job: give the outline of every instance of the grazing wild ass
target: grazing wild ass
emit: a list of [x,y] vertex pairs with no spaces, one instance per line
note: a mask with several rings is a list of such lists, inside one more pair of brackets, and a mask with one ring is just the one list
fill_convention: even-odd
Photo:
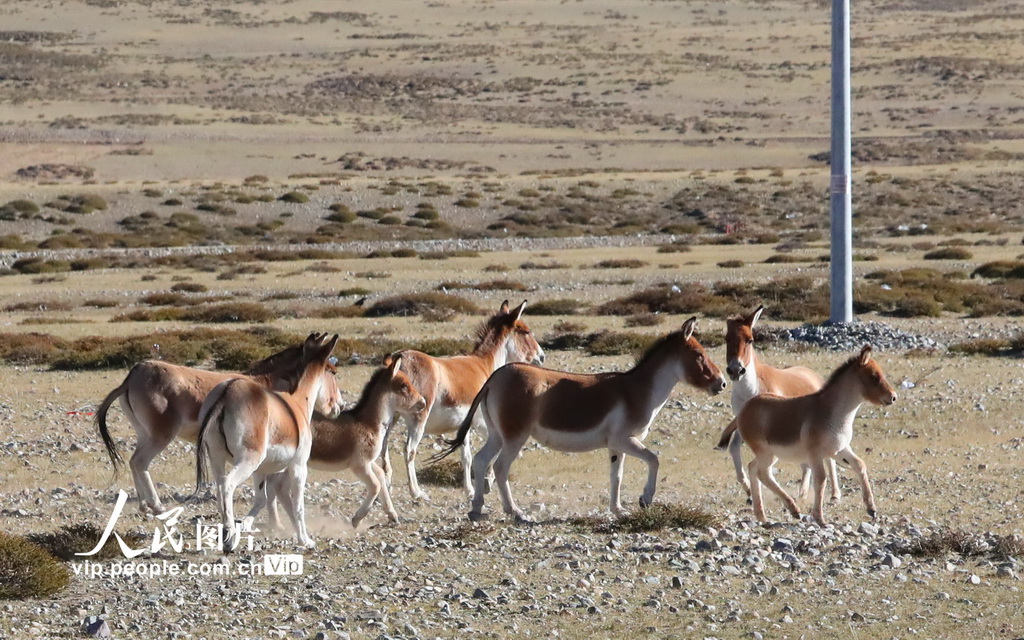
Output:
[[[391,499],[384,472],[375,460],[380,456],[384,433],[396,411],[415,412],[423,408],[425,401],[413,387],[407,376],[399,370],[403,359],[399,356],[391,361],[390,365],[375,372],[364,388],[355,406],[332,418],[316,417],[312,423],[312,442],[308,466],[313,469],[338,472],[350,469],[367,487],[366,498],[352,519],[353,528],[357,528],[369,511],[376,498],[381,495],[390,522],[398,524],[399,520]],[[281,528],[275,506],[281,486],[279,474],[270,478],[267,492],[270,523],[273,528]]]
[[784,501],[791,514],[796,518],[800,516],[796,503],[775,480],[772,468],[776,460],[782,459],[806,463],[811,467],[815,492],[811,514],[820,525],[824,526],[823,509],[826,459],[837,459],[852,466],[860,477],[863,498],[869,517],[875,518],[876,509],[865,464],[852,450],[853,423],[858,410],[865,401],[878,405],[890,405],[896,401],[897,395],[887,381],[881,368],[871,357],[871,346],[865,346],[862,351],[835,370],[821,390],[809,395],[792,398],[762,395],[752,398],[723,432],[718,448],[725,448],[736,429],[755,455],[749,466],[754,514],[759,521],[766,521],[760,484],[764,483]]
[[727,382],[693,335],[696,318],[691,318],[678,330],[658,340],[629,371],[598,374],[578,374],[555,371],[525,364],[510,364],[495,372],[477,395],[456,436],[439,458],[449,454],[462,445],[477,413],[482,416],[488,430],[488,439],[473,459],[476,488],[469,517],[475,521],[483,518],[484,479],[492,463],[505,512],[521,523],[526,519],[511,497],[508,479],[510,466],[531,436],[545,446],[559,451],[578,452],[607,448],[610,456],[610,508],[615,515],[621,515],[620,490],[624,455],[635,456],[648,464],[648,479],[639,503],[643,507],[650,505],[654,498],[659,465],[658,456],[641,443],[677,383],[682,381],[715,395],[725,389]]
[[[763,394],[785,397],[795,397],[817,392],[825,382],[816,372],[804,367],[793,367],[778,369],[763,362],[755,351],[753,330],[764,309],[762,304],[749,315],[730,318],[727,322],[726,340],[727,358],[726,372],[733,382],[731,404],[735,417],[750,398]],[[750,498],[750,486],[741,452],[742,440],[737,434],[728,447],[733,461],[738,481]],[[832,490],[831,500],[837,502],[842,499],[834,460],[829,459],[827,463],[828,477]],[[799,497],[803,498],[809,496],[811,473],[810,467],[805,464]]]
[[[123,460],[109,431],[106,419],[110,406],[119,398],[122,412],[134,428],[137,436],[136,447],[129,464],[138,494],[140,511],[158,514],[165,511],[148,470],[153,460],[177,437],[195,444],[199,429],[198,417],[202,401],[214,387],[227,380],[245,378],[269,389],[280,391],[293,391],[302,372],[303,345],[295,345],[275,354],[254,365],[248,374],[213,372],[151,360],[144,361],[134,366],[120,385],[109,393],[97,409],[96,424],[116,473]],[[341,393],[336,384],[334,366],[329,364],[318,399],[318,411],[332,415],[342,407]]]
[[[390,358],[402,357],[401,368],[425,400],[425,408],[417,412],[399,412],[405,420],[408,430],[405,452],[405,458],[411,495],[416,500],[428,500],[428,495],[419,487],[415,466],[416,454],[424,434],[439,435],[457,431],[462,424],[476,395],[493,372],[506,364],[523,362],[544,363],[544,353],[530,329],[521,319],[527,301],[510,310],[506,299],[497,313],[478,328],[476,346],[470,354],[450,357],[433,357],[418,351],[408,350],[395,353]],[[466,446],[462,452],[463,474],[463,486],[472,499],[473,489],[470,478],[471,453]],[[392,473],[386,433],[383,448],[383,463],[389,479]],[[391,362],[388,358],[384,360],[385,367]]]
[[[224,551],[232,550],[240,539],[234,518],[233,497],[238,485],[252,475],[256,488],[256,499],[242,529],[248,529],[257,512],[267,503],[267,476],[281,474],[274,494],[280,497],[295,528],[299,542],[308,548],[314,545],[305,527],[304,494],[307,465],[312,442],[310,420],[328,368],[328,359],[338,340],[338,336],[328,339],[325,334],[313,334],[303,345],[300,376],[292,392],[275,392],[249,379],[237,378],[226,381],[214,388],[203,402],[200,412],[200,426],[196,447],[196,492],[206,478],[205,458],[208,454],[216,480],[220,511],[225,530]],[[231,471],[227,470],[227,462],[232,462]],[[216,433],[211,433],[211,425],[215,426]]]

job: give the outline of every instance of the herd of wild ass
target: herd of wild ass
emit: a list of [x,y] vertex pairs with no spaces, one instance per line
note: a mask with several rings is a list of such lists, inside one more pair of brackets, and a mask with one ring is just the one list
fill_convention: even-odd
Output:
[[[526,302],[513,309],[506,303],[479,328],[471,354],[442,358],[407,349],[388,356],[367,383],[354,407],[343,411],[332,352],[339,337],[317,334],[256,364],[248,374],[212,372],[155,361],[139,362],[103,401],[96,414],[99,431],[115,469],[124,462],[107,427],[107,412],[116,399],[137,434],[136,448],[129,461],[141,511],[157,514],[165,511],[149,473],[151,461],[177,437],[196,445],[196,490],[212,472],[225,531],[225,550],[232,550],[264,506],[272,528],[281,528],[276,503],[282,502],[301,545],[314,545],[305,527],[304,492],[307,468],[335,471],[349,470],[367,486],[365,499],[351,520],[356,528],[379,497],[391,522],[399,522],[389,491],[392,470],[386,439],[401,417],[408,429],[404,454],[412,499],[429,499],[416,480],[416,455],[423,435],[457,433],[435,460],[461,449],[464,487],[471,502],[470,520],[482,520],[484,499],[494,478],[505,512],[519,523],[527,520],[510,493],[509,469],[531,437],[547,447],[569,453],[607,448],[610,462],[610,509],[616,516],[624,513],[619,496],[625,455],[645,461],[649,475],[639,505],[650,506],[655,494],[660,459],[642,443],[656,417],[680,380],[714,396],[727,388],[727,381],[694,336],[696,317],[657,341],[629,371],[582,375],[543,368],[544,353],[522,318]],[[851,449],[854,419],[862,403],[889,405],[897,398],[867,346],[834,371],[827,381],[803,366],[777,370],[760,359],[754,348],[754,328],[764,309],[759,307],[749,315],[727,320],[727,375],[733,380],[732,418],[717,446],[730,449],[738,479],[752,501],[755,517],[765,522],[761,483],[778,495],[794,517],[799,517],[798,505],[774,479],[773,466],[779,459],[802,463],[804,472],[800,496],[807,497],[813,481],[812,516],[821,525],[826,481],[831,484],[833,502],[841,498],[834,463],[839,460],[857,471],[868,515],[877,513],[864,462]],[[239,527],[232,503],[237,486],[252,477],[255,501]],[[465,442],[474,425],[485,428],[486,441],[474,457]],[[740,448],[745,441],[755,455],[745,470]]]

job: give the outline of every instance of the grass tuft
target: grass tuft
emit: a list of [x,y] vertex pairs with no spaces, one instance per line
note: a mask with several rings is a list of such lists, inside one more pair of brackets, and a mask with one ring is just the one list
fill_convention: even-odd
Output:
[[[63,561],[81,560],[74,554],[87,552],[95,548],[102,536],[102,530],[94,524],[65,525],[57,531],[43,534],[29,534],[28,539]],[[115,538],[111,536],[97,554],[90,558],[94,560],[110,560],[124,557]],[[145,546],[148,540],[145,536],[137,532],[120,533],[127,545],[133,549]]]
[[60,561],[41,546],[23,537],[0,532],[0,600],[20,599],[52,596],[65,588],[70,581],[70,571]]
[[461,487],[463,473],[461,463],[457,460],[448,459],[437,462],[417,471],[417,478],[423,484],[442,487]]
[[698,507],[658,503],[645,508],[638,509],[624,516],[610,521],[599,516],[583,516],[570,519],[570,524],[577,528],[598,533],[642,533],[672,529],[702,529],[718,526],[720,522],[720,516]]

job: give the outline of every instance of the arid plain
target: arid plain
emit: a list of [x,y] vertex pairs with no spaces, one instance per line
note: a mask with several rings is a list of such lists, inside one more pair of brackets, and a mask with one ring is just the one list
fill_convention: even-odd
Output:
[[[554,368],[590,372],[626,369],[650,339],[697,315],[699,337],[724,369],[724,317],[766,304],[760,352],[773,365],[807,365],[826,376],[860,345],[833,351],[783,333],[827,315],[828,5],[822,2],[323,2],[0,2],[0,481],[0,524],[12,534],[44,534],[71,524],[105,525],[120,487],[135,493],[127,473],[114,480],[90,413],[135,360],[153,355],[200,366],[240,369],[309,330],[341,334],[339,385],[351,403],[384,353],[407,346],[445,355],[468,348],[475,325],[505,299],[529,301],[525,316]],[[308,512],[318,549],[306,552],[303,577],[76,577],[56,596],[3,601],[2,637],[78,637],[90,615],[104,618],[115,637],[721,637],[1023,637],[1020,584],[1023,420],[1020,314],[1024,313],[1022,56],[1024,16],[1013,2],[874,1],[853,7],[857,316],[894,328],[876,356],[901,396],[895,406],[861,410],[853,443],[870,468],[880,519],[867,523],[854,475],[840,468],[844,501],[828,508],[832,525],[794,524],[771,498],[768,528],[754,523],[725,454],[712,449],[731,416],[728,391],[713,398],[680,384],[646,441],[662,457],[657,503],[692,507],[717,519],[710,527],[666,527],[645,533],[617,530],[607,512],[608,470],[605,453],[566,455],[530,446],[512,468],[512,491],[539,524],[519,528],[503,519],[496,494],[488,497],[491,522],[470,526],[461,489],[430,484],[430,502],[412,502],[400,467],[392,491],[403,523],[391,528],[378,508],[358,533],[347,524],[363,489],[350,475],[311,474]],[[153,465],[162,496],[183,498],[192,490],[194,449],[179,441]],[[633,458],[626,463],[624,502],[635,505],[645,474]],[[209,496],[185,507],[186,528],[218,517]],[[258,536],[255,556],[297,551],[291,540]],[[131,501],[117,531],[152,532]],[[217,563],[217,554],[164,552],[154,560]],[[111,431],[130,450],[131,428],[114,408]],[[796,467],[779,465],[783,485],[796,491]],[[401,460],[401,433],[392,439],[392,460]],[[440,447],[428,437],[420,460]]]

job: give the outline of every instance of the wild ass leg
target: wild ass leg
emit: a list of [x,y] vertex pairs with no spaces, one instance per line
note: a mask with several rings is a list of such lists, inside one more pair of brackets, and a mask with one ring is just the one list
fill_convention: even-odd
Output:
[[779,484],[774,476],[773,470],[774,460],[771,460],[770,464],[764,464],[765,460],[762,459],[757,466],[758,479],[778,496],[782,499],[790,513],[795,518],[799,519],[800,513],[797,504],[793,499]]
[[796,499],[803,500],[809,496],[814,497],[810,492],[811,488],[812,473],[811,466],[805,463],[801,463],[801,469],[802,473],[800,487]]
[[525,441],[513,442],[506,440],[503,444],[501,450],[494,463],[495,480],[503,503],[504,512],[508,515],[513,516],[517,524],[525,524],[531,522],[516,504],[511,494],[509,483],[509,473],[511,465],[516,459]]
[[[475,494],[472,477],[472,453],[470,445],[473,428],[467,434],[460,451],[463,475],[463,487],[466,492],[468,499],[472,501]],[[475,418],[474,423],[480,419]]]
[[283,527],[279,515],[278,504],[287,499],[287,493],[284,487],[283,478],[283,474],[279,473],[275,473],[267,477],[267,497],[268,527],[273,531],[282,531]]
[[393,469],[390,458],[389,442],[390,436],[394,428],[401,416],[396,414],[388,425],[383,435],[382,450],[380,458],[382,468],[385,472],[387,486],[390,488],[392,484]]
[[738,433],[734,433],[729,445],[729,453],[732,458],[736,474],[737,480],[747,494],[748,504],[750,503],[751,486],[742,460],[742,439]]
[[826,461],[827,466],[826,470],[828,474],[828,480],[831,485],[831,496],[830,501],[835,504],[841,503],[841,491],[837,474],[837,466],[835,460],[829,457]]
[[286,510],[295,527],[297,540],[306,548],[312,548],[316,545],[308,533],[305,522],[304,494],[307,472],[306,463],[297,464],[285,470],[282,485],[287,497],[283,501]]
[[610,509],[615,516],[620,517],[626,514],[621,505],[620,494],[621,484],[623,473],[624,454],[620,451],[609,449],[610,461]]
[[763,504],[761,483],[759,479],[758,468],[759,461],[756,457],[750,462],[748,466],[749,477],[751,480],[750,484],[753,513],[756,519],[761,522],[767,522]]
[[425,431],[425,424],[430,412],[430,406],[424,408],[420,414],[413,419],[408,419],[409,426],[406,443],[405,458],[411,495],[414,500],[429,500],[429,496],[419,487],[415,466],[415,460],[417,452]]
[[257,515],[268,505],[268,496],[272,495],[272,489],[269,485],[270,481],[267,475],[256,472],[252,477],[254,492],[254,499],[252,508],[242,521],[242,530],[251,530],[253,524]]
[[811,466],[814,483],[814,489],[812,509],[812,515],[817,523],[821,526],[825,526],[825,522],[823,516],[823,507],[825,490],[826,474],[826,468],[823,460],[815,460]]
[[624,453],[640,459],[648,464],[648,478],[642,495],[639,500],[640,507],[647,507],[652,503],[656,491],[657,475],[659,467],[659,461],[657,455],[645,447],[635,436],[615,441],[613,446]]
[[486,442],[475,455],[472,463],[473,479],[475,487],[474,495],[471,501],[471,510],[469,514],[470,521],[478,521],[485,519],[482,509],[486,492],[484,488],[485,479],[490,470],[492,465],[502,448],[503,438],[498,429],[488,423],[488,436]]
[[399,524],[400,520],[394,507],[384,473],[381,467],[375,461],[370,465],[381,484],[381,490],[380,495],[382,496],[386,512],[392,524]]
[[352,471],[356,476],[366,487],[366,494],[363,502],[352,518],[351,522],[354,529],[358,529],[360,523],[365,518],[381,490],[382,485],[379,478],[371,466],[372,461],[364,464],[353,467]]
[[218,488],[220,503],[220,511],[225,529],[224,552],[230,552],[236,548],[239,540],[239,535],[234,518],[233,501],[234,493],[238,485],[258,468],[260,461],[257,454],[250,452],[242,453],[242,458],[237,460],[233,468],[219,479]]
[[129,464],[138,495],[139,510],[144,513],[148,510],[155,514],[163,513],[165,509],[161,503],[154,484],[149,472],[149,468],[153,460],[173,441],[175,434],[152,433],[133,412],[123,396],[121,400],[122,409],[135,429],[137,437],[136,449],[130,459]]
[[858,474],[862,485],[862,495],[869,517],[874,519],[877,514],[873,493],[871,488],[865,463],[854,453],[850,447],[839,452],[836,456],[851,465]]

